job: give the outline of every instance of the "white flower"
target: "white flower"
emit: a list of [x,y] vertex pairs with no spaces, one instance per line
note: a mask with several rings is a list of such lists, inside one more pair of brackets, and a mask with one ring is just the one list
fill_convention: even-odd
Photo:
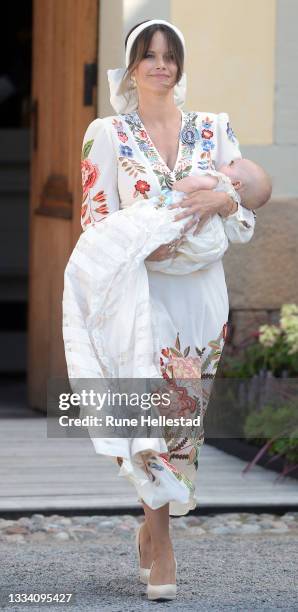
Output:
[[266,347],[272,347],[275,343],[278,338],[281,334],[281,332],[280,328],[274,325],[262,325],[259,327],[260,337],[259,335],[259,340],[262,345]]
[[289,354],[293,354],[298,352],[298,306],[295,304],[284,304],[281,309],[280,325],[282,330],[285,332],[286,342],[289,347]]
[[281,308],[281,318],[285,316],[289,316],[294,315],[298,316],[298,306],[295,304],[283,304],[283,305]]

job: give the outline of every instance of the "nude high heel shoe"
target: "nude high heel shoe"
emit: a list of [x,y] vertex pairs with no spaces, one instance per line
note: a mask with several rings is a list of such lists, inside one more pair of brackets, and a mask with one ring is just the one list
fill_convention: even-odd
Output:
[[[167,600],[171,600],[176,598],[177,591],[177,587],[176,583],[168,584],[154,585],[150,583],[150,576],[149,578],[147,588],[147,596],[149,600],[155,600],[160,599]],[[174,558],[175,562],[175,575],[177,571],[177,563],[176,558]]]
[[140,557],[140,545],[139,541],[140,537],[140,530],[142,526],[142,523],[141,525],[137,527],[135,540],[137,553],[139,562],[139,577],[140,581],[144,584],[147,584],[149,579],[150,573],[150,568],[145,568],[141,567],[140,562],[141,562]]

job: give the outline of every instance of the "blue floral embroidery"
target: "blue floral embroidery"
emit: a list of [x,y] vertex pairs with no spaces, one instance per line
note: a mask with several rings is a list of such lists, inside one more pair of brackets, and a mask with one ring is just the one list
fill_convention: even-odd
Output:
[[140,149],[145,153],[149,151],[149,145],[148,143],[144,141],[140,141],[139,144]]
[[204,171],[213,167],[214,166],[214,162],[211,155],[211,150],[215,149],[214,136],[214,132],[212,126],[214,121],[207,115],[201,122],[200,132],[202,153],[201,151],[200,155],[200,159],[198,162],[198,168]]
[[198,162],[198,169],[206,171],[204,170],[210,169],[210,164],[208,159],[206,159]]
[[231,127],[229,122],[227,122],[227,126],[226,131],[228,137],[231,142],[234,143],[238,144],[238,142],[234,132],[233,131],[232,127]]
[[209,151],[213,149],[214,149],[215,145],[214,144],[211,140],[203,139],[202,143],[202,147],[204,151]]
[[[154,172],[158,179],[161,189],[171,189],[175,179],[180,180],[185,177],[191,172],[193,156],[198,141],[201,145],[201,159],[197,166],[203,170],[212,167],[213,163],[210,152],[215,146],[211,139],[213,132],[212,132],[204,138],[204,134],[201,134],[202,128],[197,125],[198,117],[198,113],[194,112],[186,112],[183,116],[183,125],[179,137],[180,142],[176,165],[173,172],[168,169],[149,137],[136,111],[132,111],[134,112],[121,115],[127,125],[128,125],[136,143],[143,154],[151,165]],[[212,126],[213,121],[206,116],[202,123],[203,127],[207,130]]]
[[133,155],[132,148],[126,145],[120,145],[120,155],[126,157],[132,157]]
[[205,120],[202,120],[202,127],[205,129],[210,129],[212,127],[212,123],[214,122],[210,121],[207,117]]
[[160,471],[163,471],[164,469],[164,467],[152,461],[149,462],[150,467],[156,469]]
[[181,132],[181,137],[182,143],[186,145],[191,149],[195,148],[195,144],[200,138],[199,131],[189,123],[187,123]]

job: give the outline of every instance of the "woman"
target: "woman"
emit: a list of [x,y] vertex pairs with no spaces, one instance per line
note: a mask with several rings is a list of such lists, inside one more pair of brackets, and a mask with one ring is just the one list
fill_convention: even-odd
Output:
[[[187,112],[181,110],[185,97],[185,76],[183,66],[185,48],[183,35],[175,26],[162,20],[149,20],[134,27],[126,37],[126,71],[119,69],[108,71],[112,104],[118,114],[104,119],[96,119],[88,127],[83,140],[82,170],[83,184],[82,227],[95,255],[95,244],[100,245],[111,235],[116,236],[116,228],[122,227],[121,245],[124,258],[131,247],[125,243],[129,232],[140,232],[139,226],[128,225],[133,219],[123,213],[135,210],[147,215],[144,205],[181,178],[213,168],[241,157],[237,142],[226,114]],[[130,265],[138,258],[146,261],[151,313],[158,339],[156,353],[162,378],[175,377],[210,380],[214,378],[227,332],[228,300],[222,261],[216,261],[205,269],[178,276],[150,270],[150,263],[169,258],[179,243],[180,237],[176,231],[175,238],[163,243],[151,217],[150,236],[144,239],[148,252],[143,247],[130,256]],[[176,562],[169,532],[169,515],[185,514],[196,505],[194,486],[200,449],[205,439],[201,430],[193,440],[186,438],[166,444],[164,440],[144,445],[143,450],[154,450],[154,462],[146,461],[146,454],[135,451],[128,455],[124,440],[92,438],[96,451],[115,457],[122,466],[120,472],[134,482],[141,498],[138,475],[141,468],[134,459],[141,455],[149,475],[166,466],[168,473],[177,484],[159,480],[160,492],[163,485],[170,501],[161,504],[160,499],[150,505],[142,500],[146,519],[136,537],[141,580],[148,583],[148,598],[174,598],[176,594]],[[237,204],[237,200],[224,192],[196,191],[179,204],[179,214],[172,207],[172,218],[186,230],[193,226],[197,233],[208,219],[218,213],[232,224],[252,229],[247,220],[252,213]],[[66,270],[65,280],[68,288],[64,296],[65,321],[63,329],[69,376],[84,376],[83,358],[80,368],[74,369],[74,354],[82,350],[71,336],[68,312],[73,305],[76,289],[69,279],[80,273],[76,256],[76,268]],[[111,373],[103,356],[105,352],[111,354],[112,330],[108,336],[110,346],[105,346],[98,331],[94,326],[93,347],[89,343],[87,355],[97,346],[88,374],[94,378]],[[121,353],[127,369],[113,363],[115,376],[130,377],[129,342]],[[99,326],[105,318],[98,288],[94,289]],[[114,251],[97,267],[103,279],[105,267],[113,266],[116,255]],[[117,321],[120,342],[127,322],[113,311],[112,319]],[[138,376],[153,375],[145,359],[138,371]],[[75,250],[83,256],[87,253],[80,239]],[[101,229],[100,239],[94,238],[89,228]],[[129,297],[137,281],[133,281],[124,294]],[[148,287],[143,284],[137,295],[144,297]],[[117,285],[119,268],[116,274],[108,277]],[[203,400],[203,414],[208,404],[208,393]],[[88,271],[88,264],[83,263],[80,269]],[[123,226],[117,224],[122,212]],[[160,228],[167,236],[165,222]],[[147,480],[148,490],[154,485]],[[146,224],[141,230],[146,233]],[[157,247],[152,249],[155,239]]]

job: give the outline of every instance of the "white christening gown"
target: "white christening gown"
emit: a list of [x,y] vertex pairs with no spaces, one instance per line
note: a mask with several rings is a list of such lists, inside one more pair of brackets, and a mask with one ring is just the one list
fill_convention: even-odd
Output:
[[[71,255],[65,270],[63,305],[63,334],[69,379],[162,377],[167,380],[186,379],[213,381],[226,337],[229,305],[222,258],[230,242],[247,242],[253,235],[255,214],[239,204],[237,212],[222,220],[217,214],[205,224],[200,232],[201,246],[189,258],[186,247],[176,254],[175,265],[146,261],[147,256],[160,245],[177,238],[186,221],[173,222],[178,209],[170,211],[162,205],[162,195],[174,182],[187,176],[217,170],[222,164],[241,157],[239,146],[226,113],[181,112],[181,126],[178,155],[173,172],[168,168],[156,149],[136,111],[128,114],[95,119],[88,127],[84,136],[82,154],[83,199],[81,220],[83,231]],[[96,452],[123,459],[119,475],[126,477],[135,485],[138,496],[155,509],[169,502],[171,515],[185,514],[197,504],[196,482],[200,450],[204,440],[204,431],[200,429],[192,437],[136,438],[109,438],[91,437]],[[208,392],[190,393],[186,398],[181,386],[175,388],[181,415],[193,412],[196,400],[203,416],[208,404]]]

